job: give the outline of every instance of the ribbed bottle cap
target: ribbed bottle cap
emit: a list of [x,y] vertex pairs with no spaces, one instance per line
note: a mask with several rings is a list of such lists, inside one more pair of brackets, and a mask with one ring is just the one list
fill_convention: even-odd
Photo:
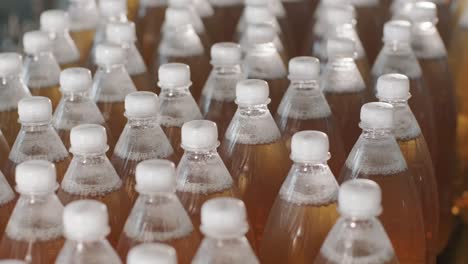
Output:
[[215,65],[233,65],[240,64],[242,60],[242,54],[241,50],[240,45],[230,42],[222,42],[216,43],[211,47],[211,63]]
[[141,162],[137,165],[135,174],[136,180],[136,190],[140,193],[170,192],[174,192],[176,187],[175,164],[167,160],[159,159],[154,159],[152,160],[146,160]]
[[20,54],[11,52],[8,52],[4,53],[0,53],[0,77],[4,77],[15,76],[20,75],[22,71],[22,57]]
[[48,161],[44,160],[30,160],[19,164],[16,168],[16,177],[17,191],[21,194],[34,194],[49,193],[55,191],[57,186],[56,177],[56,169],[54,164]]
[[407,100],[409,97],[409,92],[410,86],[409,79],[405,75],[399,74],[386,74],[379,77],[376,85],[377,89],[377,97],[382,100]]
[[258,24],[254,25],[251,25],[247,27],[246,32],[247,39],[250,44],[260,44],[269,43],[273,42],[276,36],[276,32],[275,30],[271,25],[267,24]]
[[100,44],[96,47],[95,58],[96,63],[101,66],[110,66],[115,65],[124,64],[126,60],[126,55],[125,50],[118,45],[114,44],[106,43],[102,43],[104,44]]
[[159,81],[158,84],[161,88],[171,87],[176,87],[187,86],[191,85],[191,81],[190,68],[188,65],[181,63],[168,63],[159,67],[158,74]]
[[245,8],[244,15],[245,22],[248,24],[256,24],[269,23],[273,22],[276,18],[271,10],[268,6],[249,6]]
[[181,142],[184,149],[193,149],[197,150],[214,148],[218,146],[218,132],[216,123],[208,120],[193,120],[183,124],[181,134]]
[[174,248],[168,245],[160,243],[146,243],[133,247],[129,252],[127,258],[127,264],[177,264],[177,259],[176,252]]
[[226,238],[244,236],[248,229],[246,210],[244,203],[240,199],[223,197],[221,198],[213,198],[204,203],[201,209],[201,225],[200,230],[208,237]]
[[92,80],[91,71],[86,68],[75,67],[77,68],[69,68],[62,71],[60,75],[60,90],[68,92],[82,92],[87,91],[91,88],[92,84]]
[[238,82],[236,86],[236,100],[238,104],[252,105],[265,104],[269,102],[269,90],[268,83],[265,81],[257,79],[249,79],[247,80],[243,80]]
[[188,9],[176,8],[170,7],[166,9],[165,16],[165,25],[170,27],[174,27],[188,25],[192,24],[192,19],[191,17],[192,15]]
[[107,151],[108,148],[107,143],[107,139],[106,130],[103,126],[95,124],[84,124],[73,127],[70,133],[70,139],[71,147],[70,151],[73,153],[99,153]]
[[354,180],[349,180],[343,183],[339,189],[338,202],[338,207],[341,214],[350,217],[367,218],[377,216],[382,212],[381,203],[381,190],[379,186],[376,182],[366,179],[356,179]]
[[152,117],[156,117],[158,113],[159,104],[158,103],[158,98],[156,94],[151,92],[143,91],[139,91],[137,92],[133,92],[129,94],[125,97],[125,113],[128,117],[139,118]]
[[57,10],[48,10],[43,12],[40,16],[40,24],[41,30],[48,32],[61,32],[68,29],[69,27],[69,18],[68,14],[64,11],[55,9]]
[[355,43],[351,39],[339,37],[332,37],[327,40],[327,53],[329,58],[355,58],[356,56],[356,47]]
[[127,4],[125,0],[99,0],[98,3],[99,13],[105,17],[116,17],[121,15],[125,15],[127,12]]
[[372,102],[364,104],[361,108],[360,116],[361,122],[361,127],[365,128],[374,129],[392,129],[394,124],[394,116],[393,107],[391,104],[379,102]]
[[384,38],[383,36],[384,42],[397,42],[410,43],[411,41],[411,25],[408,21],[400,20],[391,20],[393,21],[386,22],[384,26]]
[[23,44],[24,52],[28,54],[34,54],[47,51],[51,51],[52,49],[52,44],[47,33],[40,31],[29,31],[31,32],[26,32],[23,36]]
[[289,62],[289,79],[296,80],[315,80],[319,78],[320,70],[320,63],[318,59],[314,57],[302,56],[293,58]]
[[69,203],[64,209],[63,219],[64,229],[64,234],[67,239],[77,241],[94,241],[103,239],[110,233],[110,229],[108,221],[108,211],[106,205],[96,200],[79,200]]
[[135,25],[133,22],[114,22],[112,23],[108,23],[106,27],[106,37],[108,41],[112,43],[122,45],[120,44],[132,43],[136,42],[137,38],[136,36]]
[[410,8],[409,11],[409,18],[410,18],[412,22],[436,22],[437,20],[437,6],[435,3],[428,1],[419,1],[412,3]]
[[18,104],[18,113],[20,122],[31,123],[38,123],[49,122],[52,117],[52,108],[50,99],[46,97],[38,96],[30,96],[32,97],[27,97],[20,100]]
[[291,141],[291,159],[297,162],[321,162],[325,161],[329,159],[329,142],[328,137],[325,133],[318,131],[301,131],[294,134]]

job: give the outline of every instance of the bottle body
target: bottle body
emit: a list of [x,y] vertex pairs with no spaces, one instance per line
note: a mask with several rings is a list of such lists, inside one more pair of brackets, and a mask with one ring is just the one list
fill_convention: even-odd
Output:
[[207,263],[212,264],[222,262],[242,263],[249,264],[258,264],[259,262],[248,242],[245,237],[228,239],[217,239],[208,237],[203,240],[192,262],[194,264],[198,264]]
[[55,262],[57,264],[74,264],[97,263],[122,264],[122,262],[108,241],[105,240],[89,242],[80,242],[67,240],[64,245],[59,254]]

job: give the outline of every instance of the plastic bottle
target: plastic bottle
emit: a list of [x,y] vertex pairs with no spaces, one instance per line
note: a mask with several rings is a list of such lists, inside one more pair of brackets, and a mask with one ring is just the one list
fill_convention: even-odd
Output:
[[341,216],[328,235],[320,251],[320,255],[315,260],[314,264],[340,263],[347,262],[357,264],[372,263],[399,264],[390,240],[383,226],[377,217],[388,208],[381,206],[382,200],[382,192],[378,185],[374,181],[363,179],[357,179],[352,181],[348,181],[342,184],[339,191],[338,200],[338,210]]
[[26,264],[28,263],[21,260],[11,259],[3,259],[5,260],[0,260],[0,264]]
[[203,117],[216,123],[218,128],[218,134],[221,141],[224,137],[224,134],[230,122],[236,111],[237,107],[235,103],[235,87],[238,81],[246,79],[245,69],[242,65],[242,53],[239,45],[231,42],[224,42],[214,44],[211,49],[211,63],[213,67],[210,75],[204,86],[199,104]]
[[55,57],[57,61],[62,69],[79,66],[80,53],[75,43],[71,37],[69,31],[69,17],[67,13],[61,10],[47,10],[42,13],[40,17],[40,24],[41,30],[47,33],[52,44],[52,50]]
[[135,188],[135,170],[138,163],[144,160],[161,158],[175,160],[174,151],[168,139],[161,128],[158,121],[159,105],[157,95],[149,92],[133,92],[126,96],[125,101],[125,115],[128,120],[124,130],[119,138],[112,156],[112,163],[123,181],[124,188],[130,199],[131,205],[135,201],[137,194]]
[[426,248],[423,215],[416,185],[410,173],[397,141],[391,132],[394,127],[394,108],[390,104],[378,102],[364,104],[360,113],[361,120],[360,126],[363,131],[348,157],[340,176],[340,182],[365,178],[376,182],[382,187],[382,206],[384,210],[380,218],[389,235],[400,263],[426,263]]
[[309,57],[295,57],[289,61],[289,74],[290,84],[279,106],[275,119],[282,134],[283,139],[286,143],[289,151],[291,148],[291,138],[297,132],[304,130],[316,130],[321,131],[329,135],[330,145],[330,152],[333,158],[329,162],[332,173],[338,176],[346,158],[342,136],[335,118],[332,114],[330,107],[321,90],[319,83],[320,64],[317,58]]
[[234,198],[214,198],[203,204],[201,211],[201,230],[205,236],[191,264],[237,263],[238,264],[242,263],[247,264],[256,264],[260,263],[257,258],[245,235],[248,231],[249,227],[247,220],[246,208],[242,201]]
[[177,264],[177,258],[175,249],[173,247],[160,243],[146,243],[135,247],[130,250],[127,259],[127,263],[130,264]]
[[244,1],[240,0],[211,0],[210,2],[214,10],[213,19],[216,23],[216,27],[213,28],[212,39],[214,43],[225,41],[233,41],[235,35],[237,24],[241,16],[244,5]]
[[121,235],[117,249],[121,257],[125,259],[130,248],[143,243],[156,242],[161,242],[173,246],[176,250],[179,263],[184,264],[188,264],[194,255],[197,248],[200,242],[201,237],[195,232],[189,216],[180,202],[175,193],[176,184],[175,175],[175,166],[172,162],[165,160],[147,160],[142,162],[137,166],[136,173],[136,189],[140,194],[128,218],[123,231]]
[[168,63],[160,67],[158,72],[159,78],[158,86],[162,89],[159,98],[160,102],[159,106],[160,124],[169,139],[175,151],[176,160],[178,161],[181,157],[183,153],[183,149],[180,145],[181,139],[181,128],[184,123],[188,121],[202,119],[202,115],[189,89],[191,85],[191,75],[189,66],[181,63]]
[[18,118],[17,107],[18,101],[25,97],[30,96],[30,93],[21,76],[23,71],[22,56],[16,53],[0,53],[0,130],[3,132],[7,141],[10,146],[12,145],[20,128],[20,124],[17,122]]
[[96,47],[96,60],[99,66],[98,71],[95,73],[90,97],[96,102],[111,130],[111,134],[116,136],[120,135],[126,123],[126,119],[124,115],[124,102],[126,95],[136,91],[136,88],[125,67],[126,54],[122,48],[113,44],[102,44]]
[[15,170],[17,165],[25,161],[35,159],[42,160],[46,160],[54,163],[57,169],[57,182],[61,181],[70,161],[69,155],[59,136],[51,124],[52,116],[51,102],[47,97],[34,96],[25,98],[19,101],[18,108],[19,121],[21,124],[21,129],[9,154],[9,159],[5,164],[3,171],[9,183],[13,186],[15,181]]
[[46,96],[51,100],[53,110],[56,107],[61,97],[59,90],[59,85],[60,67],[52,52],[52,43],[45,32],[37,31],[31,31],[25,33],[23,36],[23,47],[26,55],[24,59],[24,72],[23,79],[25,83],[29,88],[32,95],[39,96]]
[[265,263],[311,263],[315,259],[326,236],[338,217],[336,205],[338,190],[338,184],[333,174],[327,164],[327,160],[330,159],[328,138],[326,134],[318,131],[306,130],[293,134],[291,146],[291,158],[294,162],[270,212],[265,229],[265,233],[260,250],[260,259]]
[[111,229],[109,237],[110,242],[115,245],[124,224],[130,208],[128,197],[123,189],[122,181],[105,154],[108,149],[105,128],[99,125],[91,124],[85,124],[72,128],[70,135],[71,146],[70,151],[73,155],[73,158],[61,184],[61,188],[58,194],[63,203],[66,205],[76,200],[85,199],[92,199],[100,201],[106,205],[109,209],[109,218]]
[[31,160],[18,165],[16,173],[16,189],[20,196],[16,204],[13,212],[8,222],[6,230],[0,243],[0,258],[11,258],[24,260],[28,263],[36,264],[43,263],[53,263],[58,253],[64,242],[62,235],[62,218],[63,206],[55,193],[57,185],[55,166],[50,162],[42,160]]
[[16,194],[6,180],[4,175],[0,171],[0,215],[2,216],[0,219],[0,232],[2,235],[4,231],[10,217],[12,211],[14,207],[15,203]]
[[257,241],[256,246],[260,243],[269,212],[291,165],[288,159],[288,151],[278,128],[267,107],[269,100],[268,96],[269,92],[268,85],[265,81],[252,79],[239,82],[236,87],[236,101],[238,109],[228,128],[220,149],[220,154],[231,174],[242,199],[246,204],[253,230]]
[[80,200],[71,203],[65,207],[63,216],[64,228],[64,235],[67,239],[63,247],[60,252],[55,264],[67,264],[72,263],[76,264],[97,263],[119,264],[123,263],[106,238],[111,231],[109,224],[109,219],[108,210],[103,203],[93,200]]

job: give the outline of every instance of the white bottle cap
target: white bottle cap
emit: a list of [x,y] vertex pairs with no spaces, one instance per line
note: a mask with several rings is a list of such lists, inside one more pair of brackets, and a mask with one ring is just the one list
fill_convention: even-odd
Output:
[[339,189],[338,202],[338,206],[340,214],[351,217],[366,218],[377,216],[382,212],[381,203],[381,190],[378,184],[372,180],[364,179],[356,179],[352,180],[349,180],[343,183]]
[[106,152],[108,148],[107,143],[107,139],[106,130],[103,126],[95,124],[84,124],[73,127],[70,133],[70,140],[71,146],[70,151],[73,153],[99,153]]
[[48,32],[61,32],[68,29],[69,27],[69,18],[68,14],[64,11],[56,9],[54,10],[48,10],[43,12],[40,16],[40,24],[41,30]]
[[289,61],[289,74],[288,78],[292,80],[315,80],[319,78],[320,70],[320,63],[318,59],[314,57],[301,56],[293,58]]
[[245,8],[244,15],[245,22],[248,24],[255,24],[270,23],[274,22],[276,18],[271,10],[268,6],[249,6]]
[[242,80],[237,83],[236,88],[236,102],[239,104],[248,105],[252,105],[265,104],[269,102],[269,90],[268,83],[265,81],[257,79],[250,79],[246,80]]
[[80,200],[69,203],[64,209],[63,218],[64,231],[64,235],[67,239],[75,241],[81,241],[85,242],[90,241],[95,241],[103,239],[110,233],[110,228],[108,222],[108,210],[105,204],[95,200]]
[[216,148],[218,145],[218,132],[216,123],[208,120],[193,120],[183,124],[181,131],[181,143],[183,148],[187,150],[200,150]]
[[239,44],[228,42],[220,42],[212,45],[211,50],[211,63],[214,65],[236,65],[242,63],[242,52]]
[[129,252],[127,258],[127,264],[177,264],[177,259],[176,252],[174,248],[168,245],[160,243],[146,243],[133,247]]
[[136,179],[136,190],[140,193],[145,194],[149,194],[159,192],[174,192],[176,187],[175,165],[171,161],[160,159],[154,159],[150,160],[146,160],[139,163],[136,167],[135,175]]
[[346,38],[338,37],[331,37],[333,38],[328,38],[327,43],[327,54],[329,58],[355,58],[357,55],[355,42],[350,39]]
[[119,46],[115,44],[105,43],[101,44],[100,44],[96,47],[95,58],[96,63],[101,66],[106,66],[108,67],[114,65],[125,64],[126,58],[126,54],[124,49]]
[[188,65],[181,63],[168,63],[159,67],[158,74],[159,81],[158,84],[162,89],[169,88],[187,86],[191,86],[191,81],[190,68]]
[[409,79],[405,75],[392,73],[394,74],[386,74],[379,77],[376,85],[377,89],[377,98],[384,100],[390,100],[388,101],[397,100],[407,100],[409,97],[409,92],[410,86]]
[[370,102],[372,103],[367,103],[362,106],[360,111],[361,127],[365,128],[374,129],[392,129],[394,124],[394,116],[393,107],[391,104],[379,102]]
[[187,25],[191,25],[192,23],[192,15],[188,9],[176,8],[170,7],[166,9],[164,21],[166,26],[173,27],[175,27]]
[[57,186],[56,177],[56,169],[54,164],[48,161],[44,160],[30,160],[19,164],[16,168],[16,177],[17,191],[21,194],[43,194],[47,193],[54,192]]
[[211,237],[222,238],[230,238],[243,236],[247,233],[248,227],[245,204],[240,200],[235,198],[221,197],[219,198],[214,198],[209,200],[202,205],[201,212],[201,224],[200,229],[204,235]]
[[18,113],[20,122],[31,123],[38,123],[49,122],[52,117],[52,108],[50,99],[46,97],[38,96],[32,96],[21,99],[18,103]]
[[384,30],[383,37],[384,42],[395,42],[410,43],[411,41],[411,25],[408,21],[400,20],[391,20],[393,21],[386,22],[384,26]]
[[291,159],[296,162],[321,162],[325,161],[329,159],[329,142],[328,137],[325,133],[318,131],[314,131],[311,130],[307,131],[301,131],[294,134],[291,141]]
[[413,3],[412,3],[410,8],[409,11],[409,18],[410,18],[412,22],[437,22],[438,15],[437,14],[437,6],[435,3],[428,1],[418,1]]
[[23,44],[24,52],[28,54],[36,54],[42,52],[51,51],[52,49],[52,45],[51,41],[48,36],[47,33],[40,31],[29,31],[31,32],[26,32],[23,36]]
[[102,16],[107,17],[116,17],[121,15],[125,15],[127,12],[127,4],[125,0],[99,0],[98,3],[99,11]]
[[276,35],[277,37],[276,32],[272,26],[268,24],[258,24],[254,25],[247,26],[246,33],[248,43],[252,44],[261,44],[274,42]]
[[134,43],[137,40],[135,28],[135,24],[132,22],[114,22],[112,23],[108,23],[106,27],[106,37],[108,41],[112,43],[121,45],[122,44]]
[[91,88],[92,84],[92,80],[91,71],[85,68],[75,67],[76,68],[71,68],[63,70],[60,75],[60,90],[68,92],[83,92],[87,91]]
[[158,102],[158,98],[156,94],[151,92],[143,91],[139,91],[137,92],[133,92],[129,94],[125,97],[125,113],[127,117],[133,118],[137,118],[156,117],[158,113],[159,106]]
[[0,76],[1,78],[20,75],[22,71],[22,57],[20,54],[11,52],[7,52],[5,53],[0,53]]
[[324,14],[323,18],[324,18],[327,24],[336,25],[338,25],[348,23],[354,23],[356,18],[356,12],[353,6],[348,4],[340,4],[342,5],[337,5],[327,6],[324,10]]

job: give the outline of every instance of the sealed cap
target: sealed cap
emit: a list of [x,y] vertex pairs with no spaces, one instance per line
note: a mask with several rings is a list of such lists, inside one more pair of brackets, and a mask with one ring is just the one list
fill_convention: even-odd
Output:
[[435,3],[428,1],[418,1],[411,4],[409,8],[409,19],[413,22],[437,22],[437,6]]
[[411,42],[411,26],[410,22],[402,20],[391,20],[393,21],[386,22],[384,26],[383,38],[384,42],[400,42],[407,43]]
[[137,40],[135,28],[135,24],[132,22],[115,22],[107,24],[106,29],[106,37],[109,42],[116,44],[120,44],[133,43]]
[[76,67],[74,68],[69,68],[62,71],[60,75],[60,90],[68,92],[82,92],[87,91],[91,88],[92,84],[92,80],[91,71],[85,68]]
[[409,79],[405,75],[392,73],[394,74],[386,74],[379,77],[376,85],[377,89],[377,97],[382,100],[407,100],[409,97],[409,92],[410,86]]
[[48,10],[43,12],[40,16],[40,24],[41,30],[49,32],[60,32],[68,29],[69,27],[69,18],[68,14],[64,11],[56,9],[57,10]]
[[129,252],[127,258],[127,264],[177,264],[177,259],[176,252],[174,248],[168,245],[161,243],[146,243],[133,247]]
[[393,107],[391,104],[379,102],[372,102],[364,104],[361,108],[360,116],[361,122],[361,127],[365,128],[376,129],[392,129],[394,122],[394,116]]
[[353,180],[349,180],[344,182],[339,189],[338,200],[338,209],[341,214],[345,216],[361,218],[367,218],[377,216],[382,212],[381,203],[381,190],[378,184],[372,180],[364,179],[355,179]]
[[236,86],[236,100],[238,104],[252,105],[265,104],[269,102],[269,90],[268,83],[265,81],[257,79],[249,79],[247,80],[243,80],[238,82]]
[[327,43],[327,51],[328,57],[333,58],[355,58],[357,54],[356,50],[356,46],[354,41],[348,38],[336,37],[331,37],[333,38],[328,38]]
[[314,57],[301,56],[293,58],[289,61],[289,74],[288,78],[292,80],[315,80],[319,78],[320,70],[320,63],[318,59]]
[[107,143],[107,139],[106,130],[103,126],[95,124],[84,124],[73,127],[70,133],[70,139],[71,147],[70,151],[73,153],[99,153],[107,151],[108,148]]
[[241,200],[234,198],[223,197],[221,198],[213,198],[204,203],[201,209],[201,224],[200,229],[206,236],[218,238],[230,238],[244,236],[248,232],[248,227],[245,204]]
[[95,58],[96,63],[101,66],[109,66],[121,64],[124,64],[126,60],[126,55],[125,50],[118,45],[114,44],[106,43],[102,43],[104,44],[100,44],[96,47]]
[[127,12],[127,4],[125,0],[99,0],[98,3],[99,10],[100,14],[104,16],[105,17],[116,17],[121,15],[125,15]]
[[182,127],[181,138],[181,143],[183,148],[187,150],[195,149],[197,150],[214,148],[218,146],[218,132],[216,123],[208,120],[195,120],[184,123]]
[[64,235],[67,239],[77,241],[94,241],[103,239],[110,233],[110,229],[108,221],[108,211],[106,205],[96,200],[79,200],[70,203],[64,208],[63,219],[64,231]]
[[276,36],[276,32],[272,26],[268,24],[257,24],[255,25],[251,25],[247,27],[246,32],[247,39],[250,44],[258,44],[269,43],[274,41]]
[[165,21],[166,26],[174,27],[187,25],[192,24],[192,15],[188,9],[176,8],[170,7],[166,9],[164,21]]
[[242,60],[242,54],[241,50],[240,45],[230,42],[220,42],[212,45],[211,50],[211,63],[215,65],[233,65],[240,64]]
[[22,71],[22,57],[20,54],[11,52],[6,52],[8,53],[0,53],[0,77],[7,77],[11,76],[20,75]]
[[18,113],[20,122],[31,123],[36,123],[49,122],[52,117],[52,108],[50,99],[46,97],[38,96],[32,96],[21,99],[18,103]]
[[250,24],[272,23],[274,23],[275,19],[276,19],[270,8],[267,6],[248,6],[245,8],[244,15],[245,23]]
[[20,164],[16,167],[16,177],[17,191],[21,194],[34,194],[47,193],[54,192],[57,186],[56,177],[56,169],[54,164],[48,161],[44,160],[29,160],[31,161],[26,161]]
[[29,31],[31,32],[26,32],[23,36],[23,42],[24,52],[28,54],[34,54],[47,51],[51,51],[52,47],[52,44],[47,33],[40,31]]
[[125,98],[125,113],[128,117],[139,118],[152,117],[156,117],[158,110],[158,98],[156,94],[151,92],[141,91],[136,92],[129,93]]
[[191,81],[190,68],[188,65],[181,63],[168,63],[159,67],[158,74],[159,81],[158,84],[161,88],[167,88],[165,87],[171,88],[176,87],[187,86],[191,85]]
[[329,142],[328,137],[325,133],[318,131],[314,131],[311,130],[307,131],[301,131],[294,134],[291,141],[291,159],[297,162],[321,162],[325,161],[329,159]]
[[154,159],[150,160],[146,160],[139,163],[136,167],[135,178],[136,176],[136,184],[135,188],[139,193],[148,194],[159,192],[174,192],[176,187],[175,165],[171,161],[160,159]]

